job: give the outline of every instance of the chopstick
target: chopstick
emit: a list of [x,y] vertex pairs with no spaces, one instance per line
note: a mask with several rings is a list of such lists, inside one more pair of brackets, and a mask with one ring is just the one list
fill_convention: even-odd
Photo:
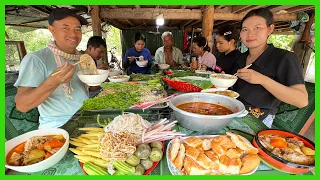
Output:
[[[250,64],[246,66],[242,69],[246,69],[249,68],[252,64]],[[232,76],[237,76],[237,73],[236,73]]]
[[[62,70],[60,70],[56,72],[51,75],[52,76],[54,76],[60,73]],[[81,62],[83,61],[79,61],[76,63],[71,65],[75,65],[74,66],[80,63]]]

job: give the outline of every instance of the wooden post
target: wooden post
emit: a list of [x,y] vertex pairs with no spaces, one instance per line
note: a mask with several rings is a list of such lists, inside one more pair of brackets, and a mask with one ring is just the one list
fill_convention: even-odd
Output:
[[205,37],[207,41],[210,48],[210,52],[212,52],[213,43],[212,40],[213,27],[214,21],[214,6],[207,6],[204,12],[203,11],[202,24],[202,33],[203,37]]
[[[92,6],[91,16],[92,20],[92,24],[93,36],[98,36],[102,37],[102,32],[100,16],[100,7],[98,6]],[[106,48],[106,52],[102,57],[102,63],[104,63],[108,64],[107,50],[107,46]]]
[[301,41],[304,41],[311,42],[310,31],[311,27],[314,22],[314,12],[311,17],[308,22],[307,22],[303,33],[301,39]]
[[313,47],[312,40],[310,36],[310,31],[312,23],[313,25],[314,19],[314,12],[308,22],[307,22],[300,40],[300,42],[295,43],[293,47],[293,50],[300,60],[300,62],[303,68],[303,76],[305,77],[307,70],[310,58],[313,51],[310,47]]
[[91,16],[92,20],[92,24],[93,34],[95,36],[102,36],[101,29],[101,22],[99,12],[100,14],[100,10],[99,6],[92,6]]

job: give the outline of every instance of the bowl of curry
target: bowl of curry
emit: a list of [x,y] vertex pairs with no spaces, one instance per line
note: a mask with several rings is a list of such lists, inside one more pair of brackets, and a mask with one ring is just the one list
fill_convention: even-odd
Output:
[[67,152],[69,144],[69,136],[68,132],[62,129],[56,128],[46,128],[28,132],[24,134],[14,138],[10,140],[5,142],[6,158],[6,162],[5,167],[19,172],[24,172],[28,173],[41,171],[50,168],[61,160]]
[[236,99],[229,97],[221,95],[204,93],[187,93],[185,94],[181,94],[175,97],[170,100],[169,105],[173,110],[176,119],[180,125],[188,129],[201,132],[208,133],[218,132],[219,131],[231,123],[232,120],[236,117],[242,117],[248,114],[244,107],[243,103]]

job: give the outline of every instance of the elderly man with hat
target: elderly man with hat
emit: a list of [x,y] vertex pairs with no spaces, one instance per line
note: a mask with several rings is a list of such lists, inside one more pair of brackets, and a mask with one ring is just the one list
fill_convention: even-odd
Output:
[[[76,49],[82,38],[81,25],[87,25],[88,23],[82,16],[78,15],[70,9],[66,8],[57,8],[52,10],[48,18],[49,27],[48,28],[54,39],[46,48],[40,50],[26,55],[21,62],[20,67],[19,77],[14,85],[18,88],[17,94],[15,98],[16,108],[22,112],[26,112],[37,106],[40,114],[39,120],[40,124],[39,128],[45,128],[60,127],[66,123],[79,109],[81,107],[84,100],[88,99],[88,91],[84,83],[81,82],[75,73],[78,70],[78,66],[72,65],[80,60],[80,54]],[[51,75],[59,70],[61,72],[53,76]]]
[[162,34],[162,36],[163,46],[158,48],[156,51],[155,56],[155,64],[168,64],[171,66],[179,66],[183,64],[183,56],[181,50],[175,47],[173,47],[173,36],[171,32],[167,31]]

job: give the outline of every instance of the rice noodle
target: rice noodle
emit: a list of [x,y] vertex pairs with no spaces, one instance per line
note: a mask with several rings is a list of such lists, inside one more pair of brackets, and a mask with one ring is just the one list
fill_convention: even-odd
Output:
[[140,115],[131,113],[127,113],[129,114],[120,115],[114,118],[114,120],[109,123],[105,128],[104,131],[107,132],[117,133],[118,132],[128,132],[133,134],[137,138],[140,140],[142,136],[143,130],[150,127],[151,125],[151,123],[143,119]]

